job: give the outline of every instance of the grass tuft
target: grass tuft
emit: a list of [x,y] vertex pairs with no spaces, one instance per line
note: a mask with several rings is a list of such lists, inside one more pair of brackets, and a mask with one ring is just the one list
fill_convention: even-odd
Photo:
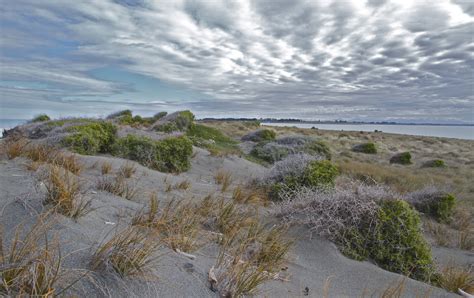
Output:
[[214,177],[216,183],[222,186],[221,188],[221,192],[225,192],[232,183],[232,174],[229,172],[225,171],[221,169],[217,171]]

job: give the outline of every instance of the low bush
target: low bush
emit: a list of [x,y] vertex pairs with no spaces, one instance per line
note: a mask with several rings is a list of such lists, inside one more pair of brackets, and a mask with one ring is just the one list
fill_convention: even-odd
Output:
[[153,119],[154,119],[156,120],[154,121],[159,120],[167,115],[167,112],[165,111],[160,112],[156,113],[153,117]]
[[270,198],[274,200],[278,200],[281,199],[279,193],[282,191],[288,191],[295,190],[301,187],[318,188],[333,187],[335,179],[339,173],[337,167],[327,160],[317,160],[308,155],[291,155],[287,158],[281,161],[276,163],[274,167],[270,170],[269,176],[265,179],[264,183],[269,184],[271,189]]
[[184,111],[181,111],[162,117],[162,122],[156,125],[154,128],[157,131],[165,132],[169,133],[175,131],[186,131],[194,126],[194,114],[188,110]]
[[410,152],[401,152],[403,153],[399,153],[391,157],[390,161],[391,165],[392,163],[406,165],[411,164],[411,156]]
[[115,119],[124,116],[128,116],[132,117],[132,111],[130,110],[123,110],[111,114],[107,116],[107,119]]
[[245,141],[262,142],[267,141],[271,141],[275,140],[276,135],[275,131],[268,129],[261,129],[256,131],[255,131],[248,134],[242,137],[242,140]]
[[430,160],[424,163],[423,166],[423,167],[438,168],[442,168],[446,167],[445,162],[443,160],[439,159],[433,159],[435,160]]
[[370,142],[369,143],[365,143],[356,145],[352,148],[352,151],[357,152],[369,154],[375,154],[377,153],[377,149],[374,143]]
[[49,116],[45,114],[41,114],[39,115],[34,117],[32,120],[33,123],[38,122],[42,122],[51,120]]
[[456,203],[456,198],[452,195],[433,186],[428,186],[423,189],[407,194],[407,200],[419,211],[435,219],[440,222],[449,222],[454,214]]
[[333,190],[316,190],[303,187],[293,191],[282,193],[283,201],[276,205],[275,214],[292,224],[300,223],[308,226],[312,232],[328,238],[336,243],[345,255],[358,260],[372,259],[381,267],[391,271],[401,273],[422,281],[429,281],[434,271],[430,248],[422,234],[419,215],[406,201],[395,199],[398,195],[385,187],[374,185],[367,185],[355,183],[341,186]]
[[116,127],[111,123],[103,121],[98,121],[87,124],[71,126],[66,128],[66,132],[71,132],[72,134],[67,136],[63,139],[63,143],[68,146],[77,153],[91,155],[98,153],[109,153],[116,139]]
[[388,200],[382,202],[380,210],[378,212],[373,243],[370,248],[370,257],[381,267],[387,270],[403,274],[418,280],[426,281],[430,280],[434,272],[433,262],[430,247],[423,237],[420,226],[420,219],[417,213],[406,201],[400,200]]
[[320,156],[330,160],[331,158],[331,153],[329,147],[323,142],[312,138],[296,136],[292,136],[290,137],[284,137],[271,142],[261,142],[255,146],[251,152],[251,155],[266,162],[271,163],[281,160],[292,154],[304,153],[315,156]]
[[113,150],[113,154],[138,162],[145,166],[166,172],[177,172],[177,173],[185,171],[190,168],[190,158],[192,154],[192,142],[186,137],[172,137],[159,141],[155,141],[146,137],[131,135],[126,136],[128,137],[121,138],[115,143]]

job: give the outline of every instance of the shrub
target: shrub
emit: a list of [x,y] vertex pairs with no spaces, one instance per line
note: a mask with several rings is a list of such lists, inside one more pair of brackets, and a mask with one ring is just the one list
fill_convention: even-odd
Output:
[[438,190],[435,186],[430,186],[421,190],[411,193],[407,195],[407,200],[418,210],[432,217],[440,222],[449,222],[454,212],[456,204],[456,198],[452,195],[443,191]]
[[35,116],[32,120],[32,122],[42,122],[51,120],[49,116],[45,114],[41,114],[37,116]]
[[420,226],[420,219],[418,214],[406,201],[400,200],[388,200],[382,202],[377,217],[377,222],[375,230],[374,241],[370,249],[370,256],[378,265],[385,269],[390,271],[404,274],[418,280],[429,281],[433,273],[433,262],[429,245],[423,237]]
[[370,142],[369,143],[365,143],[356,145],[352,148],[352,151],[357,152],[369,154],[375,154],[377,153],[377,149],[374,143]]
[[403,152],[395,155],[390,159],[390,163],[394,163],[398,164],[407,165],[412,163],[411,160],[411,156],[410,152]]
[[[337,167],[327,160],[312,160],[306,155],[295,155],[288,158],[276,164],[276,165],[270,172],[271,176],[267,178],[267,182],[273,183],[271,186],[271,198],[275,200],[281,199],[279,193],[282,191],[295,190],[300,187],[318,188],[325,187],[330,187],[334,186],[334,181],[339,173]],[[309,162],[310,163],[294,163],[298,160]]]
[[154,130],[155,129],[157,131],[169,133],[179,130],[177,126],[174,122],[168,122],[155,126]]
[[153,118],[155,121],[160,119],[166,116],[167,114],[167,112],[165,111],[161,111],[163,112],[159,112],[154,115]]
[[112,123],[101,121],[83,125],[71,126],[65,130],[74,134],[67,136],[63,139],[64,144],[71,147],[76,153],[91,155],[98,153],[105,153],[109,152],[116,139],[116,127]]
[[256,131],[255,131],[248,134],[242,137],[243,142],[244,141],[251,141],[258,142],[267,141],[271,141],[275,140],[276,135],[275,131],[268,129],[261,129]]
[[186,137],[172,137],[159,141],[155,141],[146,137],[131,135],[127,135],[129,136],[119,139],[116,143],[113,150],[114,154],[131,160],[135,160],[145,166],[167,172],[183,172],[190,168],[190,159],[192,152],[192,142]]
[[342,186],[331,191],[318,189],[301,188],[281,193],[283,201],[276,205],[275,214],[292,224],[300,223],[309,226],[312,232],[328,238],[336,243],[344,254],[352,258],[363,260],[369,258],[373,260],[382,268],[407,275],[419,280],[428,282],[433,272],[433,265],[429,246],[424,239],[421,231],[419,214],[405,201],[393,199],[398,195],[385,187],[375,185],[354,184]]
[[424,163],[423,166],[424,167],[438,168],[442,168],[446,167],[445,162],[443,160],[439,159],[434,159],[436,160],[430,160]]
[[123,110],[121,111],[120,111],[113,113],[108,116],[107,115],[107,119],[113,119],[118,118],[123,116],[127,116],[132,117],[132,111],[130,110]]
[[194,114],[190,111],[188,110],[184,110],[186,111],[182,111],[178,112],[178,116],[176,117],[174,121],[178,129],[182,131],[186,130],[192,127],[195,118]]
[[291,136],[289,137],[284,137],[272,142],[261,142],[255,146],[251,152],[251,155],[266,162],[273,163],[283,159],[292,154],[304,153],[316,156],[322,156],[327,159],[331,159],[331,155],[329,147],[324,142],[307,137],[295,136]]

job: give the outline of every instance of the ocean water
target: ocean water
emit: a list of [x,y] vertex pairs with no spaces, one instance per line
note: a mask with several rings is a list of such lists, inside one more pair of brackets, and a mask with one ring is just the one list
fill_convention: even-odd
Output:
[[20,124],[26,123],[29,120],[21,119],[0,119],[0,138],[3,134],[3,130],[6,129],[10,129]]
[[262,123],[262,125],[273,126],[283,126],[305,128],[311,128],[313,127],[324,130],[347,131],[363,131],[372,132],[376,130],[388,133],[423,136],[441,137],[474,140],[474,126],[455,126],[433,125],[395,125],[373,124],[322,124],[300,123]]

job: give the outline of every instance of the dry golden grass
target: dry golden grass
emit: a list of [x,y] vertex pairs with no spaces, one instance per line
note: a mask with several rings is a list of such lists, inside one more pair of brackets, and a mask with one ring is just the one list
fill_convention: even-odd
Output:
[[463,231],[459,231],[458,233],[458,237],[457,246],[461,249],[470,251],[474,249],[474,234],[472,230],[467,230]]
[[61,276],[61,258],[59,246],[59,242],[56,238],[51,241],[41,240],[47,238],[47,232],[51,226],[51,222],[45,223],[40,219],[37,224],[33,225],[31,229],[22,237],[20,235],[24,234],[23,226],[18,226],[8,249],[5,245],[3,230],[0,229],[0,266],[2,269],[0,272],[0,295],[23,297],[29,296],[38,297],[53,297],[56,292],[56,285]]
[[8,139],[3,142],[2,145],[1,151],[5,154],[8,159],[13,159],[22,155],[24,148],[27,146],[28,142],[26,139],[22,138],[18,139]]
[[119,175],[120,175],[126,178],[131,178],[136,172],[136,167],[134,164],[127,161],[126,163],[119,168]]
[[267,205],[269,201],[268,195],[268,191],[264,189],[259,188],[252,185],[242,186],[244,185],[237,185],[233,191],[232,198],[235,202],[249,204]]
[[162,240],[173,250],[179,250],[185,252],[191,252],[199,248],[202,242],[198,241],[198,237],[202,221],[202,216],[197,210],[196,206],[190,201],[170,202],[160,211],[156,195],[152,194],[150,197],[149,207],[147,211],[141,211],[136,214],[132,220],[132,224],[151,228],[156,230],[162,236]]
[[110,162],[109,162],[106,161],[101,164],[101,174],[104,175],[109,174],[111,172],[112,168],[112,166]]
[[231,241],[228,238],[222,245],[216,263],[213,268],[217,271],[215,283],[213,285],[220,295],[226,297],[239,297],[243,295],[251,295],[256,293],[259,285],[267,280],[277,277],[279,272],[292,243],[286,239],[286,229],[282,227],[274,227],[267,229],[261,225],[254,218],[248,226],[241,226],[240,230],[232,235],[236,240]]
[[225,171],[221,169],[217,171],[214,177],[216,183],[220,185],[222,185],[221,190],[221,192],[225,192],[232,183],[232,176],[230,172],[226,171]]
[[133,200],[136,196],[138,194],[138,190],[135,183],[131,183],[127,182],[125,178],[120,175],[113,177],[102,177],[97,181],[96,188],[99,190],[105,191],[124,198],[129,200]]
[[135,226],[118,232],[110,239],[99,246],[93,255],[90,266],[93,270],[104,269],[112,269],[122,277],[146,273],[158,261],[157,251],[160,245],[159,240],[151,233]]
[[66,216],[76,219],[87,214],[87,213],[91,211],[90,207],[91,201],[89,200],[84,200],[80,195],[80,191],[81,185],[78,179],[66,169],[55,166],[49,166],[45,183],[47,191],[47,196],[45,202],[54,206],[54,210]]
[[466,268],[450,264],[445,267],[439,272],[440,276],[440,286],[449,291],[457,293],[458,289],[460,289],[470,294],[474,294],[474,275],[471,268]]
[[447,247],[450,245],[451,241],[451,234],[448,228],[448,227],[443,224],[438,223],[432,220],[427,220],[424,222],[424,226],[427,232],[432,236],[435,241],[437,245]]
[[77,175],[83,170],[83,166],[77,159],[76,155],[63,152],[54,147],[40,144],[26,146],[23,150],[22,155],[29,159],[38,165],[42,163],[48,163],[54,165],[60,166]]

